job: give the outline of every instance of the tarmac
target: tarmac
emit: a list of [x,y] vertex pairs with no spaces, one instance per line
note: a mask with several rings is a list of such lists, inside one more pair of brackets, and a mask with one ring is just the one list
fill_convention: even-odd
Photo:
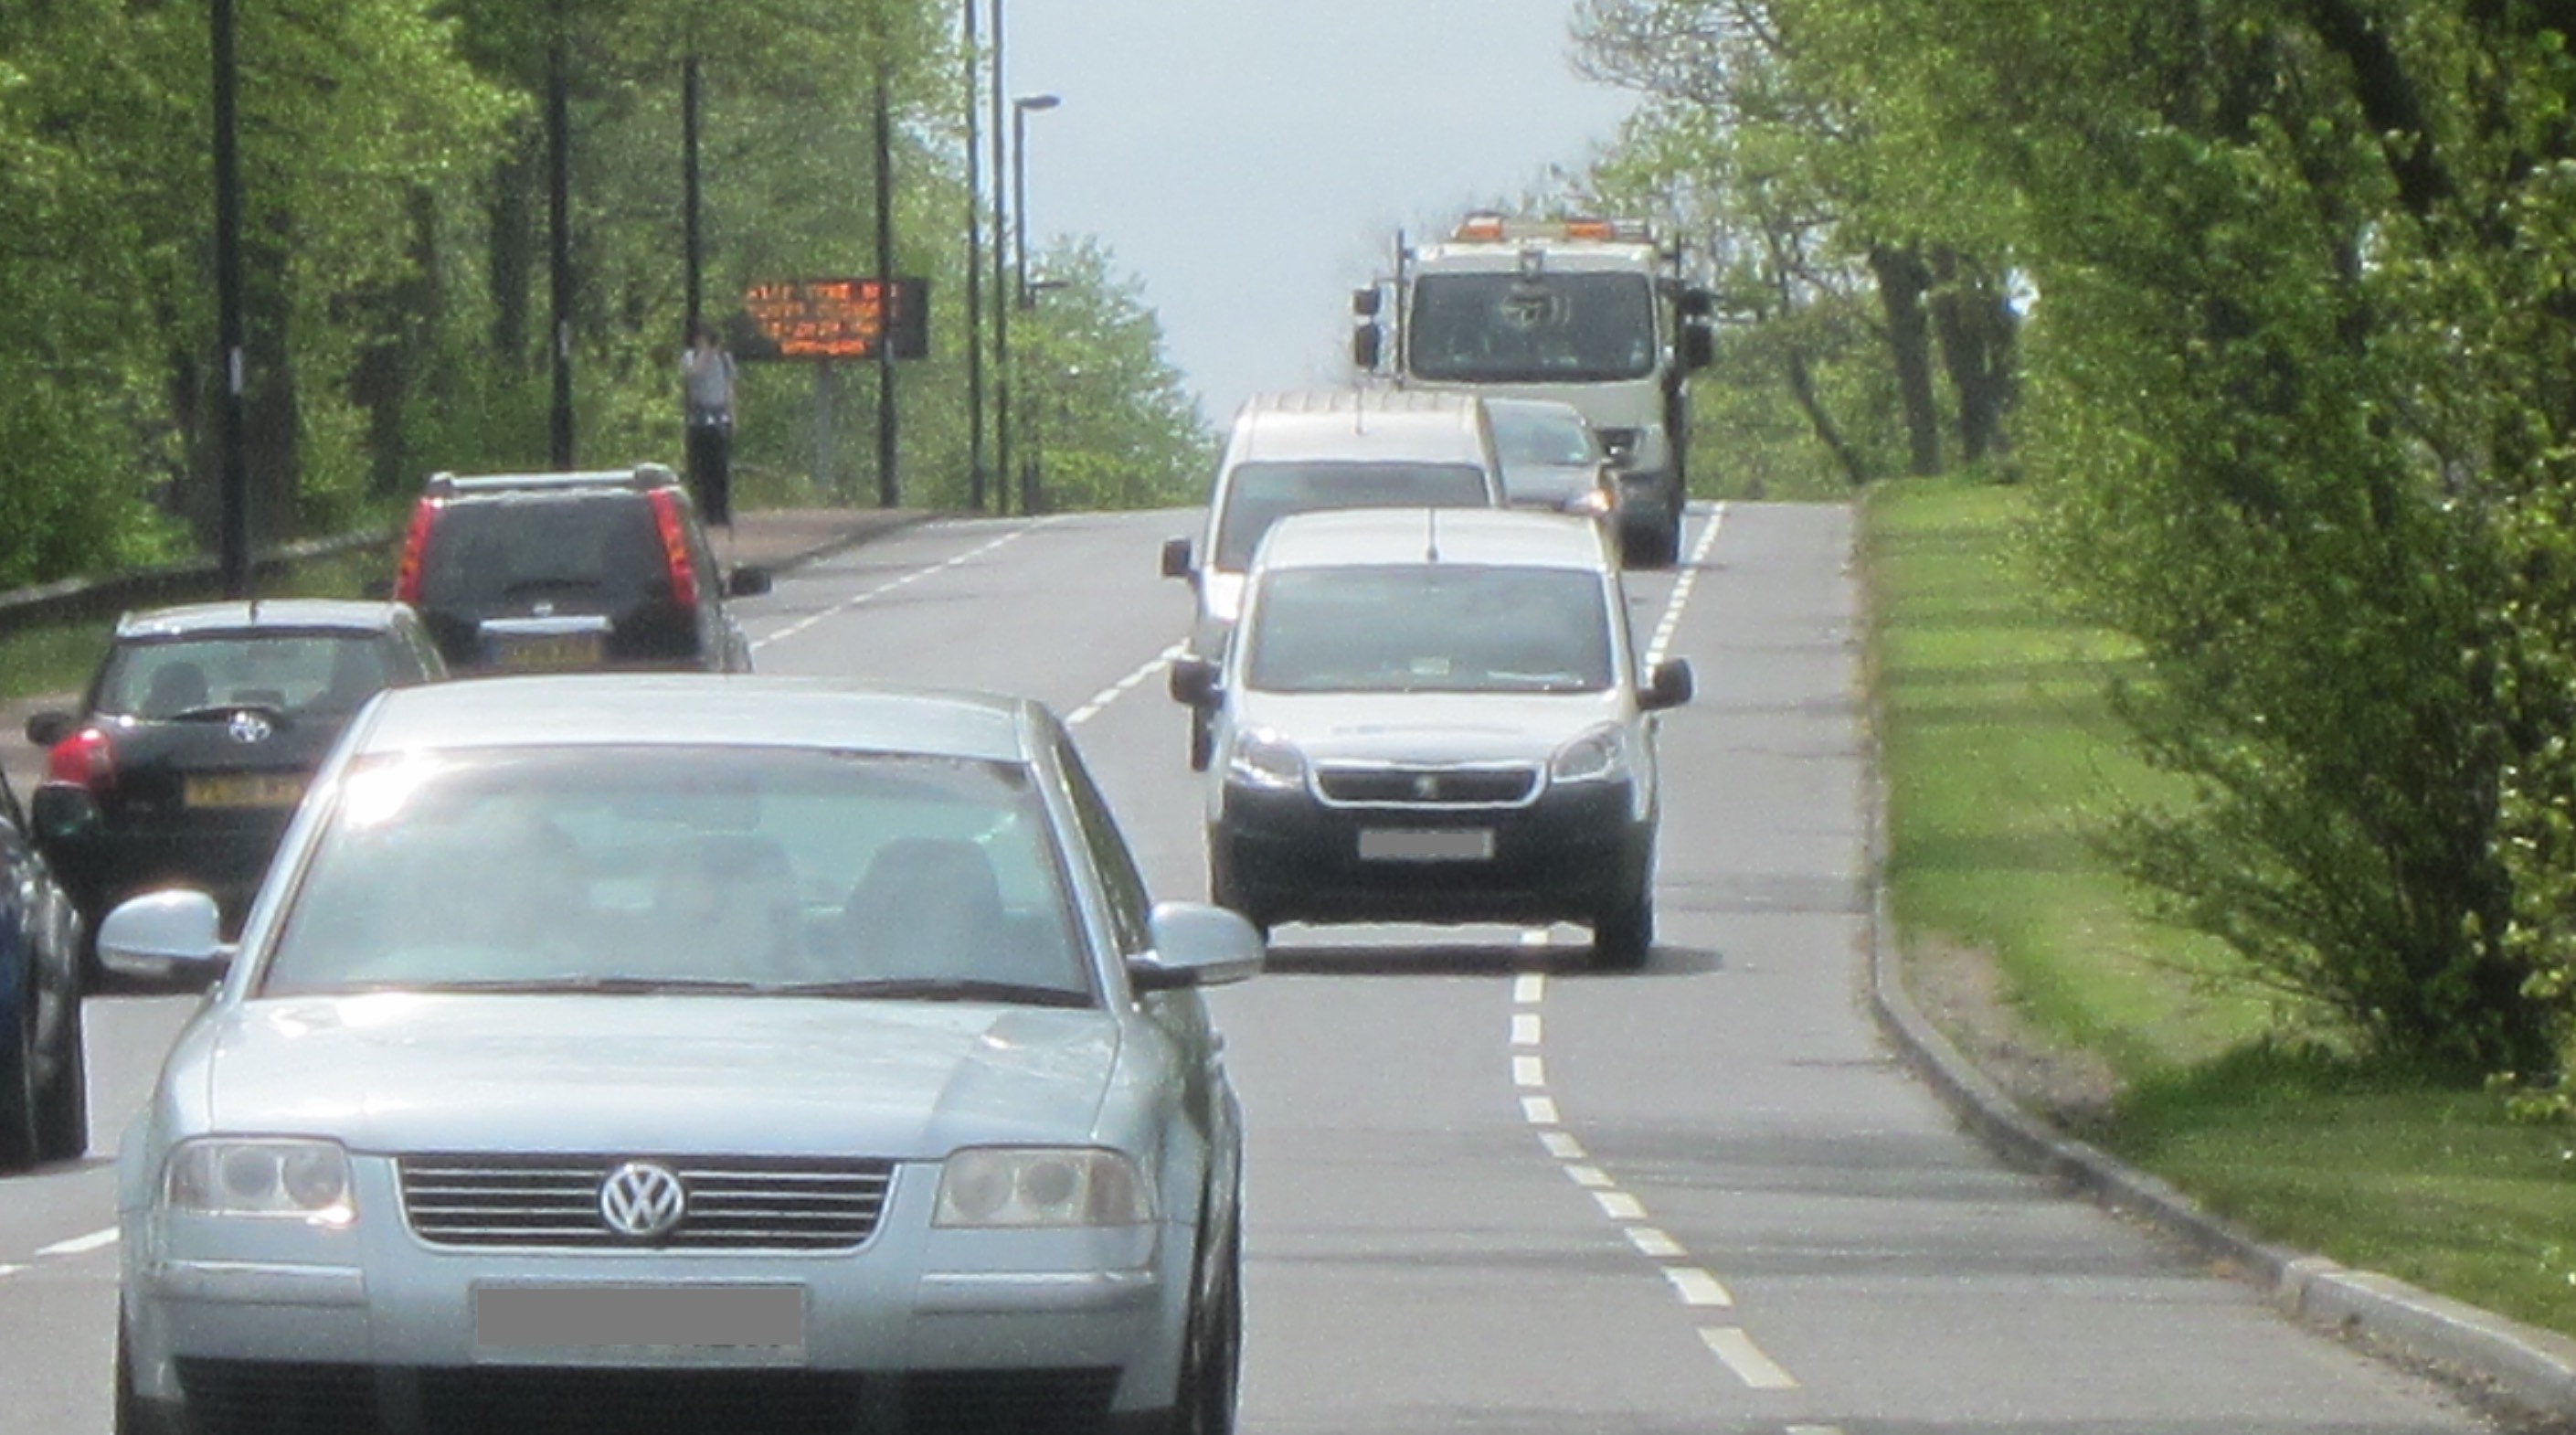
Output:
[[[2272,1245],[2207,1212],[2172,1185],[2054,1130],[2012,1101],[1920,1012],[1906,988],[1883,880],[1875,880],[1868,1004],[1884,1035],[1968,1129],[2009,1161],[2102,1204],[2151,1223],[2215,1266],[2251,1282],[2284,1314],[2453,1381],[2478,1403],[2544,1429],[2576,1432],[2576,1340],[2424,1291],[2387,1275],[2344,1267],[2323,1257]],[[783,509],[746,512],[712,536],[723,562],[785,572],[935,516],[908,509]],[[41,754],[14,737],[34,711],[72,706],[75,694],[0,701],[0,746],[11,783],[22,795],[41,773]],[[1873,873],[1884,878],[1886,805],[1881,792],[1871,818]]]

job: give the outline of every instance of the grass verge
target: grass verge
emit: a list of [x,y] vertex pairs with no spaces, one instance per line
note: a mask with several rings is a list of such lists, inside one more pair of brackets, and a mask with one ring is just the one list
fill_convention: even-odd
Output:
[[2029,499],[2020,489],[1962,482],[1904,482],[1872,493],[1864,517],[1873,610],[1871,649],[1890,802],[1889,892],[1906,952],[1970,949],[1994,964],[2000,1014],[2029,1042],[2089,1053],[2115,1074],[2118,1095],[2088,1136],[2267,1238],[2378,1271],[2545,1328],[2576,1335],[2576,1131],[2511,1122],[2495,1099],[2398,1072],[2370,1070],[2284,1033],[2267,1003],[2231,979],[2229,956],[2197,937],[2141,920],[2136,892],[2094,855],[2089,837],[2120,805],[2159,796],[2161,780],[2129,755],[2099,696],[2121,646],[2057,612],[2018,551]]

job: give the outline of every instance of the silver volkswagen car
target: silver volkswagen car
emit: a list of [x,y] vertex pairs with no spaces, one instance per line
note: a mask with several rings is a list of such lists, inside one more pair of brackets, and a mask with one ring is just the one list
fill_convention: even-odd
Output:
[[1238,1109],[1198,987],[1255,973],[1261,940],[1231,912],[1153,903],[1063,727],[1034,703],[787,679],[639,674],[508,679],[397,690],[362,711],[316,779],[233,946],[203,893],[138,896],[107,916],[101,955],[123,972],[224,967],[216,992],[181,1034],[118,1159],[123,1257],[116,1406],[121,1430],[1212,1431],[1230,1426],[1239,1346]]

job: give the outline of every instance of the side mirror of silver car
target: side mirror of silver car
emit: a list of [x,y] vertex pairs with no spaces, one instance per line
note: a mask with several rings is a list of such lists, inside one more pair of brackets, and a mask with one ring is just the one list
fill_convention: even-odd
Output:
[[1195,564],[1191,541],[1186,537],[1175,537],[1165,540],[1160,553],[1160,574],[1167,578],[1187,578],[1194,572]]
[[1224,984],[1246,980],[1260,972],[1266,957],[1265,943],[1252,924],[1235,912],[1208,904],[1188,902],[1161,902],[1154,906],[1148,920],[1149,951],[1128,960],[1129,979],[1141,991]]
[[130,898],[109,911],[99,927],[97,943],[101,965],[117,975],[163,981],[187,972],[216,973],[228,965],[236,949],[221,940],[219,911],[215,899],[203,892],[175,888]]
[[1196,656],[1184,656],[1173,660],[1169,665],[1167,683],[1169,692],[1174,701],[1194,708],[1205,709],[1215,707],[1219,701],[1218,682],[1218,665],[1213,659]]
[[1656,664],[1648,676],[1648,681],[1639,694],[1640,706],[1649,711],[1676,707],[1691,701],[1695,695],[1695,678],[1690,665],[1686,659],[1675,659]]

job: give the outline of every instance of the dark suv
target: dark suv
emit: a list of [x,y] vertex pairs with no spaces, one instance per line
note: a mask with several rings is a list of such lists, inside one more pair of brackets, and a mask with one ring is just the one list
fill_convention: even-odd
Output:
[[755,567],[721,571],[693,504],[673,470],[650,464],[623,471],[467,476],[440,473],[429,480],[408,527],[392,595],[418,609],[452,671],[469,672],[618,668],[750,670],[750,648],[725,599],[769,592],[769,574]]

